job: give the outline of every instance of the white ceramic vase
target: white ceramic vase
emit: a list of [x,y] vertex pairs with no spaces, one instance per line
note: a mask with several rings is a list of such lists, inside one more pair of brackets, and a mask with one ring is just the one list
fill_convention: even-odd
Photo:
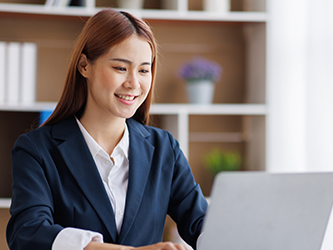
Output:
[[117,3],[118,8],[131,9],[142,9],[144,5],[144,0],[118,0]]
[[205,11],[214,12],[225,13],[230,11],[230,0],[204,0],[203,3],[203,8]]
[[189,103],[198,104],[211,104],[213,101],[215,85],[213,81],[207,80],[198,80],[194,81],[190,81],[186,83],[186,90],[187,96]]

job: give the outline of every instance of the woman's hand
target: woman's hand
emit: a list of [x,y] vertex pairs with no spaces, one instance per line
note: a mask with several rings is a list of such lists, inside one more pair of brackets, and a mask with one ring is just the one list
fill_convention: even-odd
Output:
[[83,249],[86,250],[187,250],[187,248],[182,244],[178,244],[170,242],[162,242],[151,245],[140,247],[134,248],[136,247],[131,247],[127,246],[112,244],[95,242],[91,242]]
[[170,242],[159,242],[161,243],[154,244],[152,245],[135,248],[132,249],[143,250],[187,250],[187,248],[182,244],[178,244]]

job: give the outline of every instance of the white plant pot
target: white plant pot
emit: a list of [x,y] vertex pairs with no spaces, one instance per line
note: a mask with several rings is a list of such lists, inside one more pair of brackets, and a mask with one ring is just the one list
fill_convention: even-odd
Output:
[[230,0],[204,0],[203,3],[203,9],[206,11],[212,12],[216,12],[225,13],[230,11]]
[[195,81],[191,81],[186,83],[186,89],[187,97],[189,102],[195,104],[211,104],[213,101],[215,85],[212,81],[208,80],[199,80]]
[[131,9],[142,9],[144,6],[144,0],[118,0],[117,3],[118,8]]

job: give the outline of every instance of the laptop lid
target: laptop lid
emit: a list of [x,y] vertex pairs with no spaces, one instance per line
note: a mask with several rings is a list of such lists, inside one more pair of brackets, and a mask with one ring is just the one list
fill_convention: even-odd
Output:
[[261,172],[234,172],[232,173],[221,173],[217,175],[214,181],[211,197],[211,204],[207,212],[203,228],[203,234],[200,240],[198,250],[324,250],[333,249],[333,214],[330,218],[333,201],[333,173],[308,173],[286,174],[276,174]]

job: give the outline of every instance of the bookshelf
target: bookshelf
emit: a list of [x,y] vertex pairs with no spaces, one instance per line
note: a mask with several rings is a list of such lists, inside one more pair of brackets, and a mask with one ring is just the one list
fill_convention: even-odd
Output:
[[[190,120],[204,118],[218,119],[211,116],[229,116],[240,117],[238,126],[243,134],[248,134],[243,138],[260,138],[261,142],[265,140],[265,116],[267,115],[265,103],[265,61],[266,23],[268,19],[267,13],[260,11],[243,11],[235,4],[236,10],[223,14],[206,12],[198,10],[186,1],[179,0],[177,9],[172,10],[152,9],[146,8],[142,10],[128,10],[148,21],[153,28],[161,49],[161,65],[157,81],[157,94],[156,103],[152,108],[152,113],[160,126],[173,132],[179,140],[184,151],[191,163],[190,143],[189,139],[191,133],[188,129],[191,124]],[[36,42],[39,47],[36,103],[28,105],[0,105],[0,112],[11,112],[18,115],[24,112],[39,112],[43,110],[52,110],[61,93],[68,57],[73,41],[83,26],[85,20],[103,7],[97,5],[101,1],[93,1],[85,7],[49,8],[44,6],[43,1],[30,1],[26,0],[13,4],[0,2],[0,11],[2,15],[2,21],[7,24],[0,36],[0,40],[9,41]],[[221,82],[217,86],[214,103],[211,107],[194,107],[187,105],[184,96],[184,88],[180,81],[175,77],[175,73],[180,63],[197,53],[221,63],[224,71]],[[245,158],[250,159],[259,159],[259,163],[250,163],[246,169],[260,170],[264,169],[265,148],[261,146],[259,155],[245,155],[255,147],[250,146],[251,142],[243,142],[241,147]],[[254,123],[259,123],[263,130],[257,135],[252,133]],[[97,4],[94,8],[88,7],[93,2]],[[53,62],[48,62],[51,55]],[[205,193],[209,192],[208,184]],[[218,132],[222,136],[226,132]],[[187,38],[194,37],[192,41]],[[175,65],[171,60],[177,61]],[[190,7],[194,10],[186,10]],[[169,72],[173,72],[171,78]],[[186,48],[185,52],[179,55]]]
[[[202,168],[201,157],[207,150],[217,146],[222,148],[239,151],[244,159],[242,169],[247,170],[265,170],[266,146],[266,118],[268,114],[266,95],[266,33],[269,17],[265,10],[266,0],[231,0],[231,12],[221,14],[202,11],[202,0],[178,0],[174,9],[162,9],[162,1],[146,0],[144,10],[126,10],[146,20],[152,27],[160,47],[160,62],[156,85],[155,101],[151,109],[153,125],[169,130],[178,140],[189,161],[196,179],[201,186],[205,195],[209,195],[213,177]],[[117,6],[116,1],[88,0],[86,6],[54,8],[44,6],[45,0],[21,0],[10,1],[0,0],[0,37],[0,41],[35,42],[38,46],[38,57],[36,95],[36,102],[27,105],[19,104],[0,104],[0,131],[7,136],[0,142],[0,158],[4,164],[0,171],[2,178],[7,181],[0,181],[0,209],[7,210],[10,203],[10,151],[17,136],[27,130],[38,120],[39,112],[53,109],[61,93],[70,52],[75,39],[88,18],[105,6]],[[197,54],[220,63],[223,69],[221,81],[216,85],[213,105],[191,105],[186,102],[184,85],[176,76],[177,69],[182,62],[191,58]],[[7,246],[2,247],[0,238],[0,248],[5,250]]]
[[[136,16],[145,19],[168,20],[175,20],[198,21],[210,21],[233,22],[267,22],[267,14],[262,12],[246,12],[236,11],[222,15],[218,13],[211,13],[207,14],[202,11],[186,11],[186,12],[178,10],[144,10],[129,10]],[[34,14],[39,15],[47,15],[70,16],[80,16],[89,17],[97,12],[102,8],[90,8],[76,7],[72,6],[67,8],[55,8],[46,7],[42,5],[24,4],[9,4],[0,2],[1,12],[8,13]]]

